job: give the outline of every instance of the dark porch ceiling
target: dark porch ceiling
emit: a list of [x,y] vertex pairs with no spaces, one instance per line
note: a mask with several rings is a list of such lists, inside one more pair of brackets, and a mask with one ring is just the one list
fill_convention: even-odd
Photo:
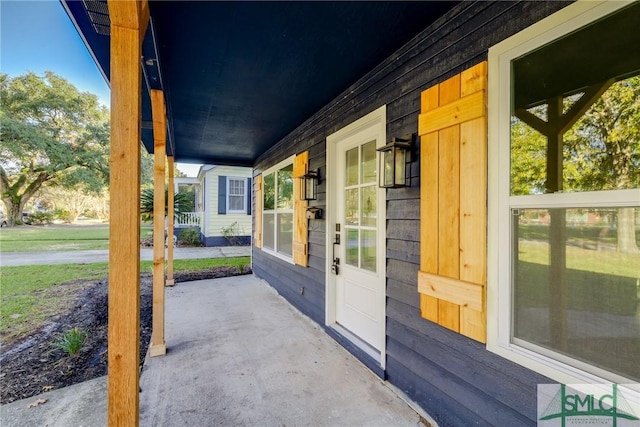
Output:
[[[152,152],[153,146],[148,88],[164,89],[169,125],[169,153],[174,155],[176,161],[251,166],[259,156],[426,27],[453,7],[458,2],[364,2],[321,1],[301,2],[259,2],[149,1],[151,23],[143,45],[145,84],[143,88],[143,143]],[[109,80],[109,22],[106,2],[61,0],[104,75]]]

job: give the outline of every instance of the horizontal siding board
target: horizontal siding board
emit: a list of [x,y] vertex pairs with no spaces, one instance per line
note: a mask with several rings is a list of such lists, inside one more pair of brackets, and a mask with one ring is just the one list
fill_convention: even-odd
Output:
[[386,374],[388,381],[396,386],[422,407],[426,408],[426,412],[442,427],[457,426],[476,425],[475,421],[469,424],[468,420],[472,415],[458,400],[440,392],[437,388],[428,381],[417,376],[402,364],[391,356],[387,356]]
[[394,279],[402,282],[408,284],[415,286],[417,292],[417,275],[419,268],[419,266],[415,264],[402,261],[387,259],[387,279]]
[[319,271],[325,272],[325,260],[324,255],[323,253],[323,257],[320,257],[309,254],[308,260],[309,266],[309,268],[311,268],[315,269]]
[[388,239],[407,240],[411,241],[417,239],[419,235],[420,225],[420,221],[412,219],[408,220],[392,219],[387,221],[387,230],[386,234]]
[[391,320],[409,329],[413,330],[418,337],[431,345],[439,344],[444,346],[450,351],[466,354],[474,361],[474,369],[470,371],[460,371],[459,374],[467,376],[475,375],[474,371],[481,368],[503,373],[509,381],[519,384],[519,388],[523,390],[529,390],[533,387],[535,395],[535,385],[541,383],[554,383],[554,381],[500,357],[486,350],[483,344],[465,337],[419,317],[419,309],[393,299],[388,299],[387,310],[388,325]]
[[391,260],[405,261],[419,266],[420,258],[420,243],[416,241],[399,240],[395,239],[387,238],[387,258]]
[[391,200],[387,202],[387,219],[390,220],[396,219],[413,220],[420,220],[420,201],[416,199],[402,199],[400,200]]
[[[471,353],[453,350],[443,343],[421,339],[416,339],[416,332],[390,319],[387,323],[388,333],[395,341],[411,350],[414,354],[408,351],[398,353],[396,357],[403,360],[405,352],[415,358],[415,354],[420,355],[428,355],[427,359],[440,370],[445,371],[452,375],[457,375],[458,372],[473,372],[473,374],[465,377],[465,381],[472,392],[477,395],[481,395],[485,402],[494,401],[501,406],[501,411],[510,410],[534,421],[536,414],[536,404],[537,383],[532,383],[525,386],[520,382],[507,374],[508,370],[506,365],[495,369],[474,369],[477,364],[476,360]],[[411,363],[420,363],[415,360]]]
[[389,189],[387,191],[387,198],[386,196],[387,201],[395,200],[412,199],[420,199],[420,191],[419,186],[414,186],[412,181],[412,187],[405,187]]
[[314,228],[310,231],[309,236],[309,241],[312,246],[316,245],[324,247],[325,246],[326,236],[324,230],[318,230]]
[[407,284],[397,280],[388,278],[386,287],[387,297],[403,303],[419,310],[420,304],[420,298],[415,286]]
[[[323,244],[310,244],[309,247],[309,255],[317,258],[321,258],[323,263],[324,261],[326,252],[325,251],[325,245]],[[324,271],[324,267],[320,270]]]
[[[485,392],[464,381],[454,372],[442,369],[440,365],[436,364],[393,339],[387,338],[387,356],[397,360],[402,357],[401,364],[417,376],[416,380],[423,381],[427,379],[430,384],[442,393],[459,402],[464,402],[464,425],[509,426],[535,425],[535,412],[533,419],[527,417],[519,413],[508,406],[493,398],[491,389]],[[494,382],[487,382],[486,387],[494,386],[499,388],[503,385]],[[534,395],[531,403],[535,411],[536,400]],[[456,415],[461,416],[461,410],[456,408]]]

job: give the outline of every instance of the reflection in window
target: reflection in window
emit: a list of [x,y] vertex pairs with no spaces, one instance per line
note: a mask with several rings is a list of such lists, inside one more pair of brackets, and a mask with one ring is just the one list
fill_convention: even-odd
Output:
[[[611,84],[605,81],[606,90],[570,128],[558,138],[549,139],[545,133],[546,128],[535,119],[537,118],[547,123],[548,109],[547,103],[516,112],[512,118],[511,135],[511,195],[523,195],[549,193],[560,191],[573,192],[639,188],[640,180],[640,140],[638,133],[640,122],[640,75]],[[583,92],[558,98],[562,105],[561,115],[555,117],[558,121],[572,119],[572,108],[587,94]],[[554,149],[547,144],[554,144],[562,147],[561,159],[557,162],[547,163],[547,157]],[[558,170],[547,170],[551,165]],[[537,131],[534,127],[542,127]]]
[[[564,220],[564,227],[560,232],[562,240],[551,238],[551,209],[522,209],[513,212],[517,249],[514,253],[514,338],[539,345],[585,362],[589,362],[635,380],[640,380],[640,364],[637,359],[640,352],[640,306],[638,282],[640,278],[640,253],[617,252],[620,211],[626,210],[640,220],[640,209],[558,209]],[[552,262],[553,245],[560,245],[564,254],[563,263]],[[640,241],[640,228],[633,238]]]

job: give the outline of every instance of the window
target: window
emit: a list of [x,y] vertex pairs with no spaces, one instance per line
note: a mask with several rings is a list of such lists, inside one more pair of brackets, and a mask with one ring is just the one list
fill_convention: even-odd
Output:
[[490,272],[488,305],[490,319],[489,348],[560,381],[598,377],[617,382],[640,382],[640,365],[637,358],[640,347],[639,287],[640,263],[640,59],[632,54],[640,43],[636,28],[640,20],[640,4],[629,6],[578,2],[490,50],[490,109],[497,112],[489,126],[490,139],[500,141],[488,158],[497,161],[489,165],[490,199]]
[[262,244],[263,249],[270,250],[289,259],[293,256],[293,243],[294,197],[293,157],[263,173],[263,217]]
[[227,181],[227,213],[246,213],[246,196],[247,192],[245,187],[246,183],[246,178],[228,178]]

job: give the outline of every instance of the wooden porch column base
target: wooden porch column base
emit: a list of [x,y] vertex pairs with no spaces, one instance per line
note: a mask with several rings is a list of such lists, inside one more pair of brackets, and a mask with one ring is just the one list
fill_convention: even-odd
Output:
[[166,280],[166,285],[164,286],[171,287],[175,285],[175,280],[173,279],[168,280],[170,279]]
[[149,355],[152,357],[165,355],[166,353],[166,342],[161,343],[163,344],[158,344],[150,346],[149,351]]

